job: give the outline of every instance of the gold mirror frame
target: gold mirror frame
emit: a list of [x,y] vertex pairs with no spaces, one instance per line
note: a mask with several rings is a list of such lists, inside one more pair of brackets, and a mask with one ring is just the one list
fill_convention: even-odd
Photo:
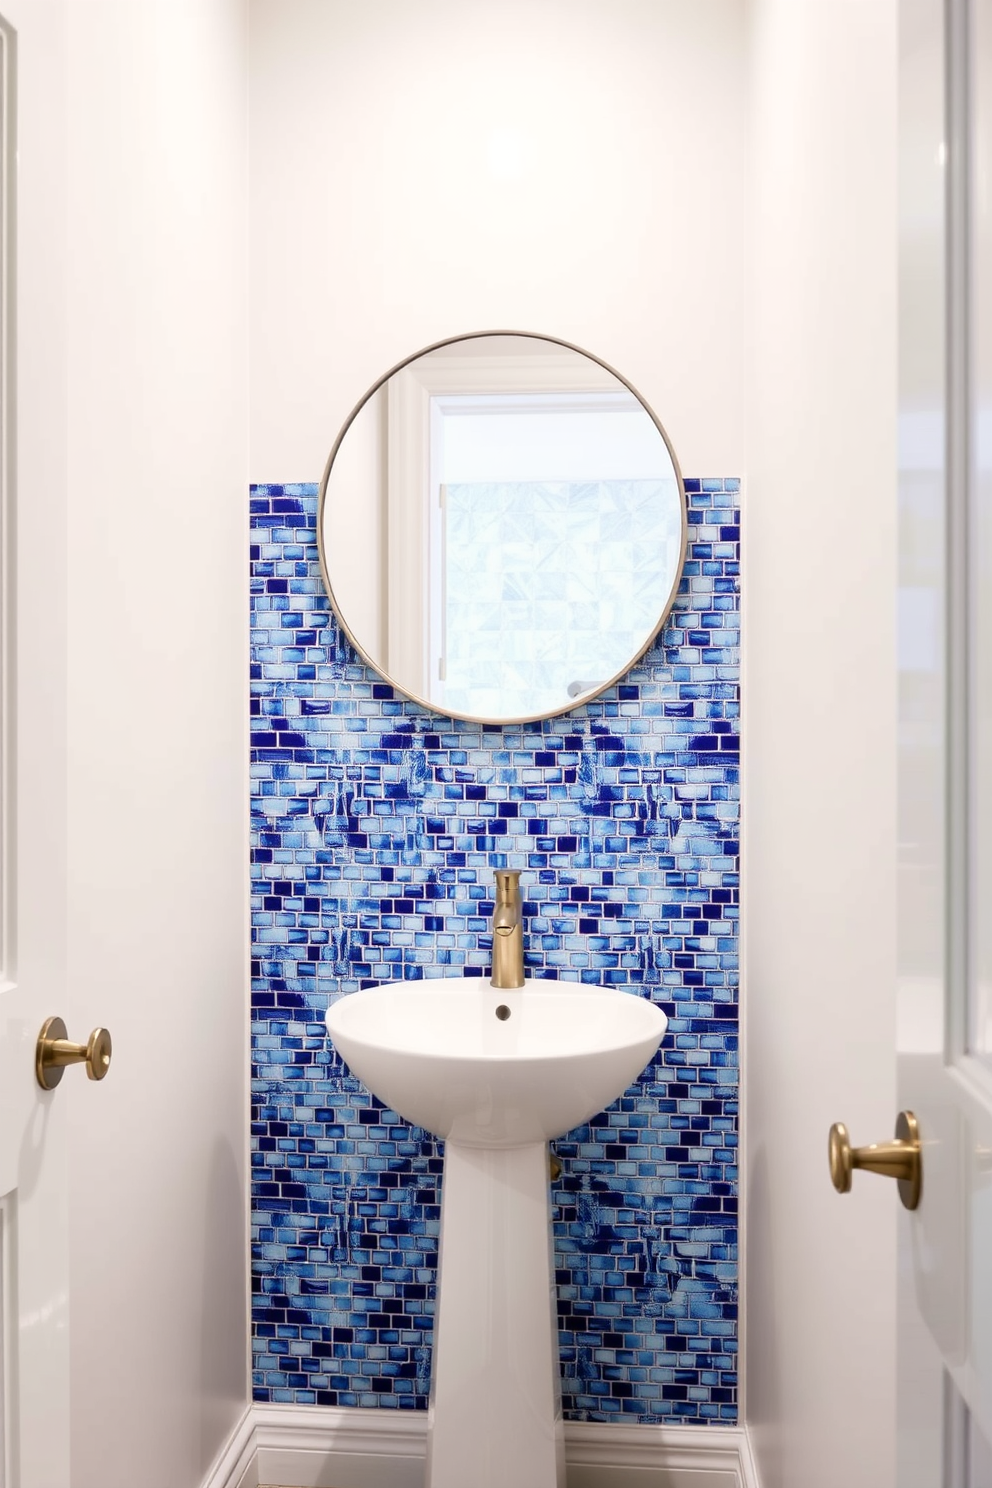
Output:
[[[435,716],[495,727],[509,726],[566,716],[600,697],[623,678],[650,649],[668,617],[678,593],[685,562],[688,534],[688,516],[684,482],[679,461],[666,431],[651,407],[632,383],[603,359],[574,344],[559,338],[535,332],[500,330],[486,330],[444,338],[423,347],[394,365],[370,387],[351,411],[333,444],[319,485],[317,515],[317,544],[322,577],[332,609],[348,640],[363,662],[401,695]],[[435,703],[412,692],[388,673],[363,647],[353,633],[339,606],[330,577],[324,541],[324,513],[330,476],[340,447],[357,416],[367,403],[394,375],[426,355],[443,347],[494,336],[521,338],[540,341],[575,353],[594,363],[612,376],[636,398],[655,426],[671,459],[680,498],[681,534],[679,558],[669,592],[643,646],[629,657],[620,669],[599,687],[582,694],[566,706],[534,714],[510,717],[492,717],[440,710]]]

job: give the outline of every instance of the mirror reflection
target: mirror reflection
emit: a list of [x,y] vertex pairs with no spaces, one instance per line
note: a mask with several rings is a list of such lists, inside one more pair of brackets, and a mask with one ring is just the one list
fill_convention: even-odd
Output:
[[322,483],[318,530],[324,574],[336,613],[364,658],[402,691],[444,715],[498,722],[553,716],[591,698],[625,672],[657,634],[676,592],[685,543],[685,504],[678,467],[660,425],[628,384],[596,360],[566,345],[536,336],[499,334],[459,338],[412,358],[381,380],[354,412],[334,447]]

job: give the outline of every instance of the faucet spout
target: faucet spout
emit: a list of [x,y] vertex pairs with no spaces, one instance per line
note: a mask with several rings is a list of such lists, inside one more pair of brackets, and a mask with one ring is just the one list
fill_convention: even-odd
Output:
[[499,935],[510,935],[520,923],[519,913],[515,907],[503,905],[498,907],[494,912],[493,925],[494,932]]
[[502,989],[521,988],[524,984],[522,913],[518,870],[496,870],[496,893],[493,920],[493,960],[491,986]]

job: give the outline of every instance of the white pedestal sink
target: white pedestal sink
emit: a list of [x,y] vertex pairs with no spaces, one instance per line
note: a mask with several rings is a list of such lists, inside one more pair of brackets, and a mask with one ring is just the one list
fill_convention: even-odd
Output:
[[327,1027],[337,1050],[376,1096],[405,1119],[445,1138],[440,1255],[428,1437],[426,1488],[565,1488],[548,1172],[547,1142],[581,1123],[623,1093],[651,1059],[666,1029],[666,1017],[652,1002],[628,993],[560,981],[536,980],[515,991],[496,990],[480,977],[385,984],[343,997],[328,1010]]

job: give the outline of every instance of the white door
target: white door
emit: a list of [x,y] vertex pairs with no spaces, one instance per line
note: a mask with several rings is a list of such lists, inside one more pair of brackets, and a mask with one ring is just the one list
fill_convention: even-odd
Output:
[[915,1211],[900,1210],[898,1488],[992,1488],[992,526],[992,0],[902,0],[900,77],[900,800],[898,1066],[899,1106],[916,1114],[921,1138],[922,1194]]
[[46,1095],[35,1078],[35,1046],[42,1022],[53,1013],[69,1018],[65,969],[65,432],[62,186],[65,120],[60,100],[61,6],[2,0],[2,49],[2,221],[0,283],[0,494],[2,553],[0,872],[0,1217],[2,1355],[0,1483],[6,1488],[69,1488],[68,1270],[65,1151],[66,1089],[82,1072],[70,1069],[61,1090]]

